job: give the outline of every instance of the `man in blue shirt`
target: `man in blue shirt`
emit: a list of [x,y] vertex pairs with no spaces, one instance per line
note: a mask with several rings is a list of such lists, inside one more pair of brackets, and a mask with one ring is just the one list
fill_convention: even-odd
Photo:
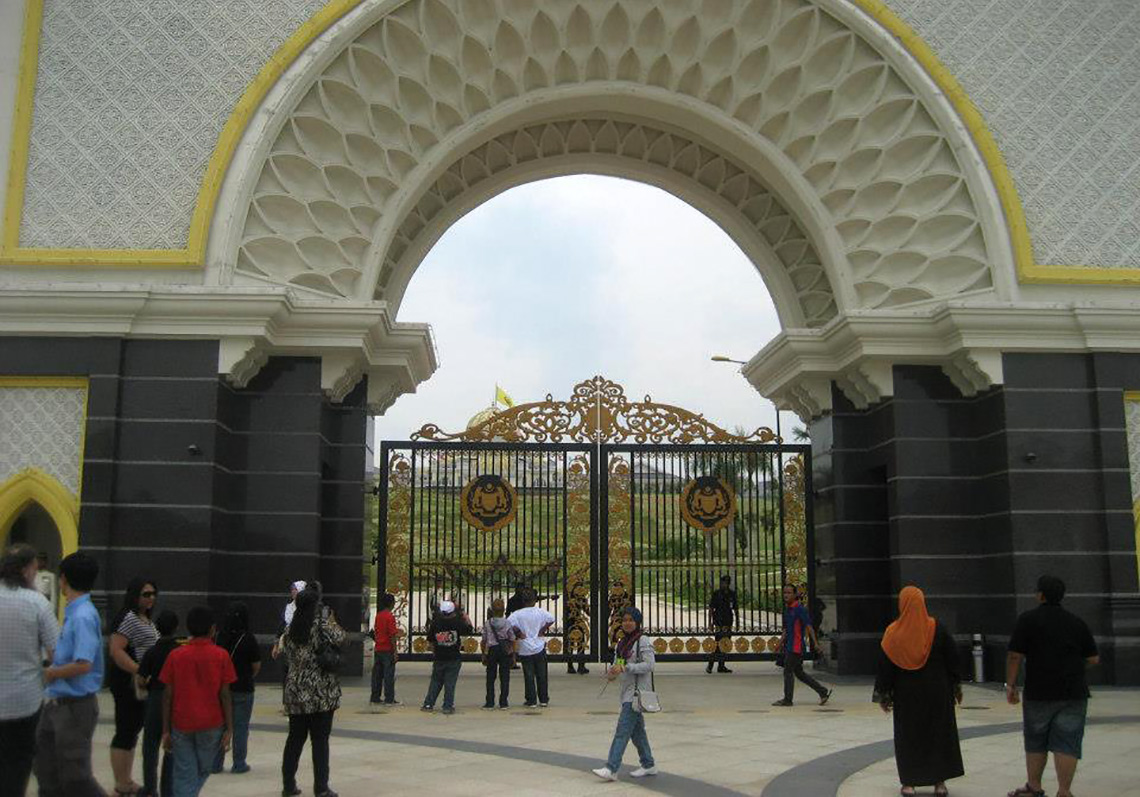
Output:
[[821,705],[825,705],[833,693],[803,671],[803,660],[807,652],[807,643],[810,639],[812,650],[817,649],[818,643],[809,612],[801,603],[795,585],[788,584],[783,587],[783,598],[786,606],[783,619],[784,629],[781,639],[781,648],[784,658],[784,698],[773,703],[774,706],[793,706],[795,679],[799,679],[819,695]]
[[102,684],[104,667],[102,648],[101,621],[89,595],[99,571],[97,562],[85,553],[73,553],[60,562],[60,588],[67,602],[62,632],[54,653],[52,664],[44,670],[46,696],[37,730],[37,751],[34,769],[42,797],[106,797],[106,793],[94,779],[91,762],[91,746],[98,715],[97,694]]

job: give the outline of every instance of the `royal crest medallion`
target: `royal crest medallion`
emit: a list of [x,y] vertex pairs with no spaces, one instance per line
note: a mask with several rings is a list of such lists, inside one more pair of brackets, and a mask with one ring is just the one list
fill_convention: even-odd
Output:
[[515,488],[501,476],[496,474],[484,474],[474,478],[463,489],[460,496],[461,515],[471,526],[486,532],[497,531],[513,521],[517,513],[518,500]]
[[686,523],[699,530],[709,532],[720,530],[731,523],[735,514],[736,504],[736,496],[733,488],[722,479],[714,476],[701,476],[687,483],[682,490],[680,498],[681,512]]

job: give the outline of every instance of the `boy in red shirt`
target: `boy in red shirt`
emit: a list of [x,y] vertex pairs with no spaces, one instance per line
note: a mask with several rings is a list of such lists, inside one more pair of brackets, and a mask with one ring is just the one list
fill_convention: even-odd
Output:
[[370,702],[373,707],[378,706],[382,702],[386,705],[397,705],[394,689],[395,667],[397,656],[394,640],[403,635],[396,623],[392,610],[396,600],[393,594],[385,592],[379,597],[379,610],[376,615],[374,627],[375,650],[371,684],[371,695]]
[[163,748],[173,753],[173,775],[174,797],[197,797],[210,773],[218,750],[228,750],[233,728],[231,696],[229,686],[237,678],[228,652],[212,643],[216,628],[211,610],[206,607],[195,607],[188,613],[187,626],[191,638],[185,645],[169,654],[158,679],[165,685],[163,704]]

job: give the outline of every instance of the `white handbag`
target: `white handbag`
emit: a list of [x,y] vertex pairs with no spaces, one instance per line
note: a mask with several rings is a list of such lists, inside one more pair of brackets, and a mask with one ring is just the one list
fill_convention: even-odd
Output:
[[[662,709],[658,695],[655,689],[655,679],[654,674],[651,670],[651,690],[641,690],[637,685],[637,676],[635,676],[635,681],[634,698],[632,706],[634,710],[640,713],[659,713]],[[641,662],[640,649],[640,644],[638,647],[637,661]]]

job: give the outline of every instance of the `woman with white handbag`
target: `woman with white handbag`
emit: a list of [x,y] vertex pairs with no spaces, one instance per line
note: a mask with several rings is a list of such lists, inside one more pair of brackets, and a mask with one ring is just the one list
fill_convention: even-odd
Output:
[[653,758],[645,726],[645,714],[660,711],[660,705],[653,687],[653,675],[655,656],[651,641],[641,633],[643,618],[640,610],[631,606],[622,611],[621,627],[624,633],[616,648],[614,661],[607,669],[606,676],[609,681],[618,680],[620,688],[620,714],[606,765],[591,771],[603,780],[615,781],[627,743],[632,740],[640,758],[640,767],[629,773],[634,778],[656,775],[658,771]]

